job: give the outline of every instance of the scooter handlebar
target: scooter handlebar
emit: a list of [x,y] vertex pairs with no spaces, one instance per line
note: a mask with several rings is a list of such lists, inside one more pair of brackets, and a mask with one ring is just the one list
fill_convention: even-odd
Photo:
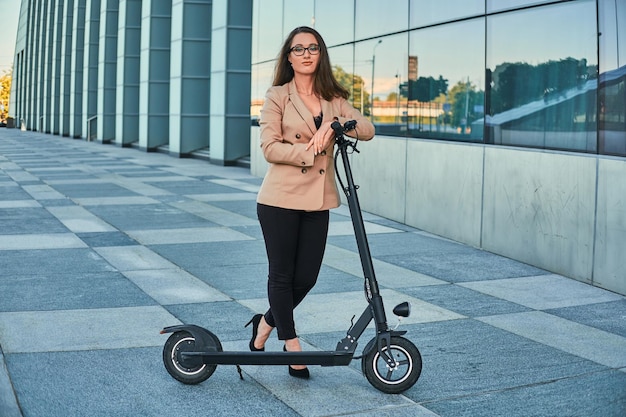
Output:
[[355,128],[357,123],[356,120],[350,120],[346,122],[345,122],[343,126],[338,121],[334,121],[331,125],[331,127],[335,133],[335,137],[338,138],[342,136],[344,132],[346,132],[354,129]]

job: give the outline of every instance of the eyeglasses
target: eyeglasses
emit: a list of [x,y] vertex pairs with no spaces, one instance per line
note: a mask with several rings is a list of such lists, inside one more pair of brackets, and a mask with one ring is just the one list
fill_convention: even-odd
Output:
[[290,49],[290,52],[293,52],[296,56],[300,56],[304,55],[305,50],[308,50],[311,55],[315,55],[319,54],[320,50],[320,46],[316,44],[312,44],[307,47],[304,47],[300,45],[295,46]]

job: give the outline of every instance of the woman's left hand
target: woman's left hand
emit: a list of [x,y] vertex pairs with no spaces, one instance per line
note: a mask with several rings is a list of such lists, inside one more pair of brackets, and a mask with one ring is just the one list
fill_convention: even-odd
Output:
[[333,138],[333,130],[331,127],[331,121],[323,123],[318,130],[313,136],[307,145],[306,150],[313,148],[314,150],[314,154],[316,155],[320,154],[323,150],[327,148]]

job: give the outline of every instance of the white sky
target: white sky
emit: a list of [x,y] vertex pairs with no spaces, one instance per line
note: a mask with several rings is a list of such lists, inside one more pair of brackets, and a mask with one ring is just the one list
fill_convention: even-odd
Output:
[[12,67],[14,56],[16,39],[21,0],[0,0],[0,15],[1,27],[0,32],[2,41],[0,49],[0,74]]

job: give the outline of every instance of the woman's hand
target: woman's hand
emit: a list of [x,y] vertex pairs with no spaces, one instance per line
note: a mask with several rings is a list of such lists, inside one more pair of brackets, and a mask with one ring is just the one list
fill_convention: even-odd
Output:
[[314,150],[314,154],[317,155],[321,153],[325,149],[326,149],[331,142],[334,138],[334,132],[331,126],[332,121],[328,121],[323,123],[318,130],[313,136],[307,145],[306,150],[313,148]]

